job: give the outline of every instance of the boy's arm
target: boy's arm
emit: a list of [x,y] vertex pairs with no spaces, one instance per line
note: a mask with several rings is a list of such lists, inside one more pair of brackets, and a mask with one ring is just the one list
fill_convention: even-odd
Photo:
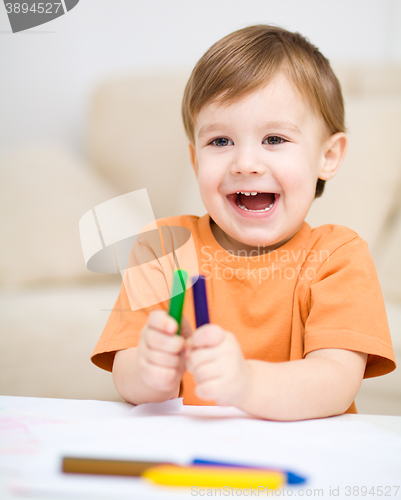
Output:
[[143,403],[154,402],[162,402],[177,397],[179,392],[179,385],[175,388],[169,391],[159,390],[151,387],[146,384],[141,377],[138,362],[138,347],[133,347],[125,350],[118,351],[115,356],[112,373],[113,377],[113,381],[117,391],[124,400],[135,405]]
[[201,327],[195,331],[193,336],[188,342],[190,349],[186,355],[188,368],[194,376],[197,396],[206,400],[213,400],[220,405],[234,405],[247,412],[261,418],[287,421],[326,417],[344,413],[351,405],[360,387],[366,366],[367,354],[343,349],[322,349],[313,351],[306,355],[304,359],[281,362],[271,362],[245,359],[238,341],[233,334],[214,324],[209,324]]
[[273,363],[254,360],[247,360],[249,375],[248,392],[237,406],[243,410],[260,417],[276,420],[298,420],[325,417],[342,414],[349,408],[358,392],[363,378],[368,354],[341,349],[322,349],[313,351],[306,355],[304,359],[285,362]]

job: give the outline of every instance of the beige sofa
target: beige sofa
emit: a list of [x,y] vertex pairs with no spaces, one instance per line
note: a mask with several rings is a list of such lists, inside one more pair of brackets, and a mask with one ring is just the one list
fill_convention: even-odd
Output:
[[[189,162],[188,150],[180,115],[180,100],[189,72],[138,76],[129,74],[113,77],[94,88],[88,104],[84,155],[80,156],[59,145],[51,144],[24,145],[2,157],[2,257],[0,261],[1,283],[2,334],[0,338],[0,393],[12,395],[119,400],[110,375],[90,364],[89,357],[117,296],[122,281],[118,275],[97,275],[86,270],[79,239],[78,222],[83,214],[98,204],[119,195],[146,187],[156,218],[184,213],[201,215],[205,212]],[[334,65],[344,89],[350,143],[347,157],[338,175],[327,183],[323,197],[314,202],[307,219],[312,226],[330,222],[346,225],[356,230],[368,243],[376,264],[384,293],[396,357],[401,361],[401,150],[401,67],[350,67]],[[364,381],[357,399],[358,410],[363,413],[401,414],[401,386],[400,369],[389,375]]]

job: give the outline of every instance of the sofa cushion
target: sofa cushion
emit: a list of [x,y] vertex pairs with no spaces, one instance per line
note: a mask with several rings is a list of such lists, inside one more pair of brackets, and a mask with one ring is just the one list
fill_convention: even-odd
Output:
[[122,400],[114,387],[111,374],[95,367],[90,361],[90,356],[105,324],[118,294],[121,283],[121,277],[112,285],[80,286],[36,287],[13,290],[0,290],[0,300],[2,332],[0,339],[0,393],[4,395],[35,397],[111,400],[118,401]]
[[[380,243],[380,247],[377,249],[375,259],[379,278],[385,299],[401,305],[401,209],[392,221],[390,221],[387,234]],[[400,345],[399,348],[401,353],[401,322],[398,333]],[[399,199],[401,200],[401,194]]]
[[94,206],[115,196],[116,192],[96,174],[89,170],[85,164],[69,152],[53,145],[42,145],[22,148],[2,158],[2,175],[0,205],[2,214],[0,274],[1,284],[10,286],[65,282],[80,279],[91,279],[93,274],[86,269],[81,247],[78,226],[79,218]]

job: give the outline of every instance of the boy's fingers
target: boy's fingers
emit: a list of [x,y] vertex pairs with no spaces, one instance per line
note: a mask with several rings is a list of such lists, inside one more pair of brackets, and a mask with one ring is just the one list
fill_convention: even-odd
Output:
[[177,368],[180,373],[184,373],[187,368],[186,369],[186,364],[183,351],[182,353],[181,351],[180,357],[179,364]]
[[142,373],[148,384],[154,388],[160,390],[171,390],[176,384],[177,375],[176,370],[172,369],[172,368],[154,365],[145,360],[141,368]]
[[201,384],[196,385],[195,392],[196,396],[201,399],[206,400],[216,400],[219,393],[220,385],[218,379],[211,379],[206,381]]
[[192,372],[200,365],[208,362],[212,360],[216,359],[217,355],[215,348],[198,348],[190,351],[187,355],[187,363],[188,369]]
[[210,347],[215,346],[219,344],[223,341],[225,334],[223,329],[217,325],[209,324],[202,326],[195,331],[192,336],[190,346],[194,348],[194,349],[202,347]]
[[165,310],[160,309],[152,311],[149,315],[147,324],[150,328],[161,331],[170,335],[172,335],[176,333],[178,329],[178,325],[175,319],[170,316]]
[[189,338],[192,336],[193,332],[192,328],[188,320],[185,316],[182,316],[181,323],[181,327],[180,334],[185,338]]
[[165,367],[176,368],[179,366],[181,357],[176,354],[172,354],[152,349],[147,349],[146,354],[146,358],[149,363],[156,365]]
[[221,367],[218,363],[210,362],[204,362],[194,367],[192,374],[196,382],[197,383],[201,383],[210,379],[220,378],[222,374],[221,371]]
[[172,354],[176,354],[180,352],[183,348],[184,344],[184,340],[181,336],[177,335],[171,336],[167,334],[161,332],[155,329],[149,328],[146,336],[145,337],[145,341],[146,345],[149,349],[167,352]]

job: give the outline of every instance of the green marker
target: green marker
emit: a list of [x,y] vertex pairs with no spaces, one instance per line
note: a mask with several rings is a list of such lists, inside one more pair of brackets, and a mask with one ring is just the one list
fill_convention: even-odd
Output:
[[179,326],[178,329],[177,334],[180,334],[181,320],[186,288],[186,283],[188,274],[185,270],[177,269],[174,273],[172,296],[170,302],[169,315],[173,317],[177,322]]

